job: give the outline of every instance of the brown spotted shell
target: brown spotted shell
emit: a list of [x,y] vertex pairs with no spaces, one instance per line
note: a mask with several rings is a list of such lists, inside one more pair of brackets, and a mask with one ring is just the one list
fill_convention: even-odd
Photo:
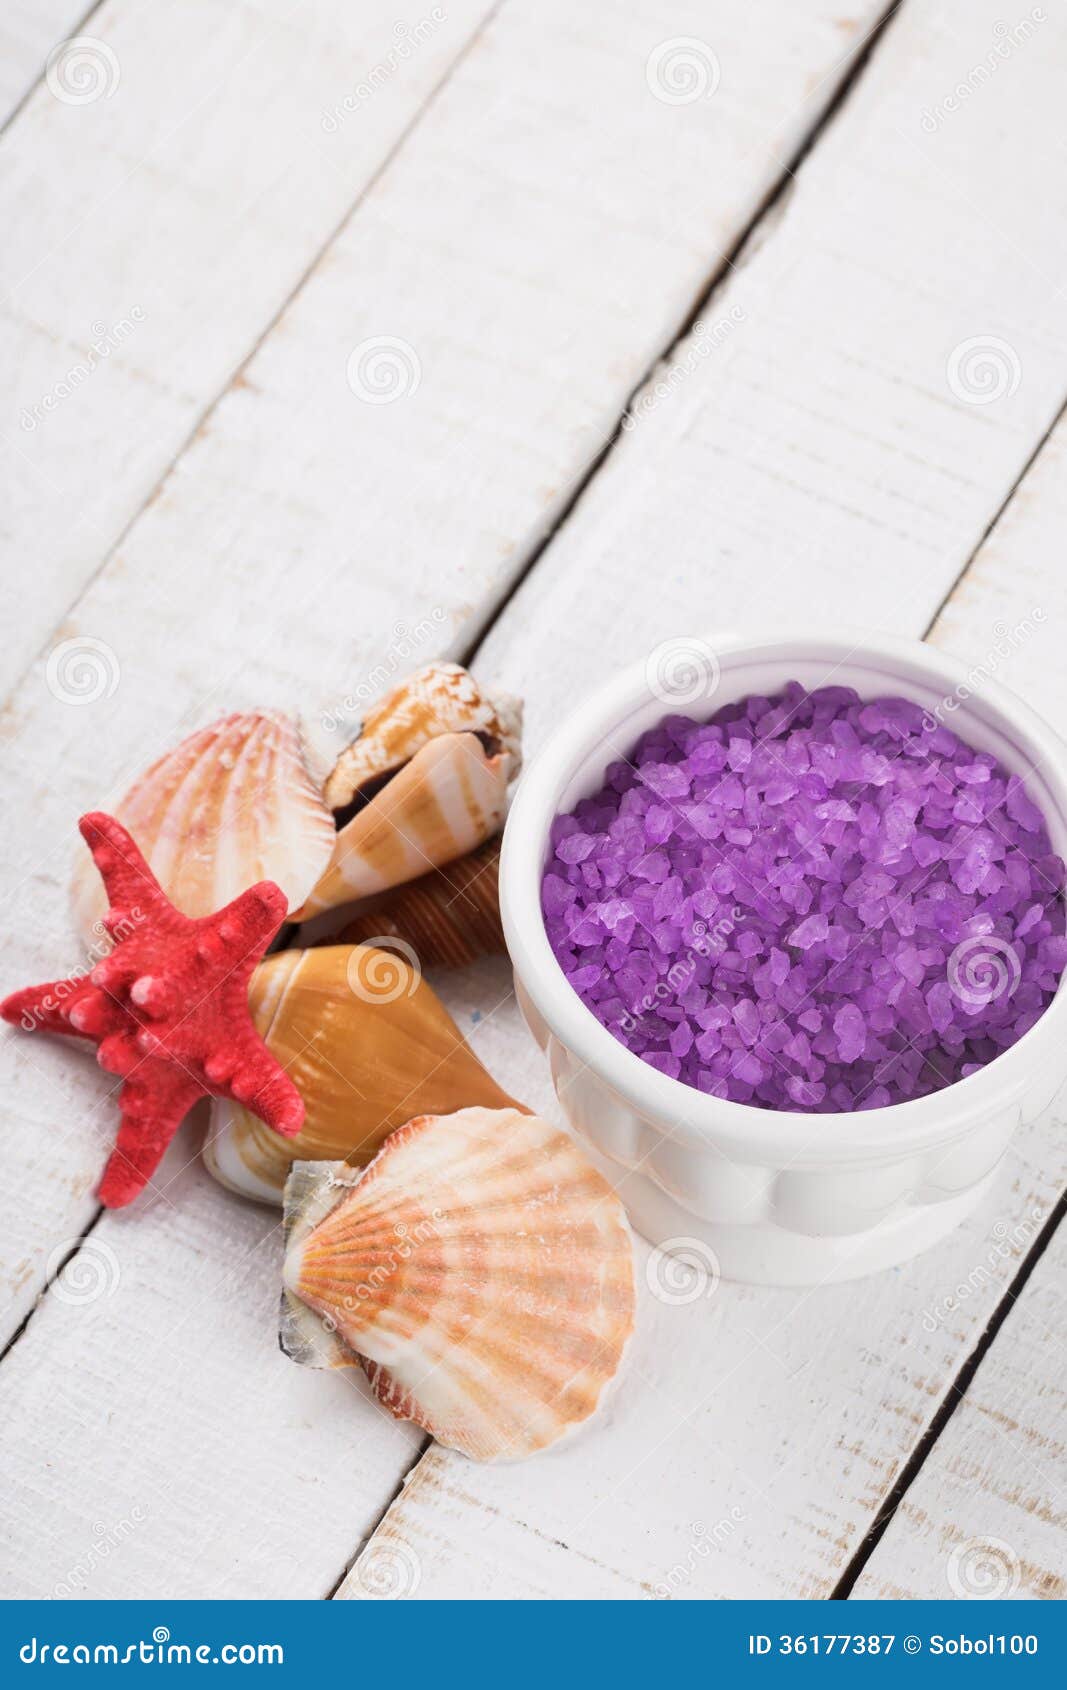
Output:
[[477,850],[396,889],[382,905],[349,921],[337,936],[337,942],[371,944],[382,939],[399,940],[413,948],[423,966],[463,967],[483,956],[504,953],[505,945],[499,906],[498,876],[501,839],[498,834]]

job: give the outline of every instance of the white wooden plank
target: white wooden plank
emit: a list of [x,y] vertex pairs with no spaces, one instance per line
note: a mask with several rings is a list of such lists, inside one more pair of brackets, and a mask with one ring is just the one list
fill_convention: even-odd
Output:
[[1067,1352],[1062,1339],[1067,1312],[1067,1230],[1060,1226],[938,1442],[902,1502],[853,1590],[856,1598],[1039,1599],[1062,1600],[1067,1592],[1067,1560],[1064,1549],[1067,1520],[1067,1451],[1063,1440],[1067,1403]]
[[[634,410],[638,419],[478,655],[480,672],[526,689],[532,748],[591,683],[669,634],[788,619],[796,626],[843,620],[921,635],[1067,391],[1067,358],[1056,295],[1065,237],[1019,197],[1035,136],[1054,125],[1057,98],[1047,56],[1055,41],[1015,53],[995,84],[928,136],[921,119],[958,82],[991,37],[996,9],[957,1],[899,15],[859,88],[805,167],[783,216],[709,307],[708,322],[738,320],[738,330],[704,355],[693,341]],[[426,1456],[344,1585],[345,1596],[373,1590],[373,1563],[382,1543],[419,1567],[419,1595],[827,1596],[984,1325],[1061,1186],[1066,1160],[1058,1118],[1042,1118],[1020,1135],[988,1204],[939,1249],[900,1270],[851,1286],[784,1292],[721,1284],[710,1302],[668,1309],[645,1297],[631,1378],[603,1423],[533,1469],[477,1469],[437,1449]],[[1042,553],[1002,554],[996,586],[1009,622],[1061,591],[1054,511]],[[989,333],[1010,343],[1004,394],[984,404],[951,389],[954,349]],[[1067,688],[1055,639],[1027,646],[1019,684],[1067,725]],[[923,1316],[1006,1236],[1018,1242],[999,1254],[957,1322]],[[951,648],[979,663],[991,639],[985,624],[958,623]],[[487,1061],[513,1037],[503,1013],[484,1032]],[[532,1097],[507,1049],[508,1081],[516,1095]]]
[[[939,0],[918,19],[907,9],[897,15],[854,96],[801,172],[772,237],[763,229],[672,364],[634,402],[632,425],[484,648],[479,662],[527,693],[530,742],[615,668],[680,630],[818,626],[852,620],[882,630],[922,631],[1059,408],[1067,385],[1067,345],[1059,280],[1067,254],[1067,226],[1052,227],[1040,211],[1044,189],[1021,192],[1018,172],[1055,121],[1055,17],[1005,63],[1002,73],[931,136],[921,121],[992,41],[996,5]],[[1059,152],[1047,162],[1054,176],[1066,168]]]
[[[856,1597],[1005,1595],[1058,1598],[1066,1592],[1063,1546],[1064,1509],[1067,1504],[1067,1464],[1062,1435],[1067,1368],[1062,1338],[1067,1300],[1067,1239],[1061,1226],[915,1482],[911,1486],[853,1591]],[[981,550],[932,630],[931,642],[969,657],[976,692],[989,677],[1016,687],[1061,728],[1067,729],[1067,688],[1063,680],[1060,632],[1067,617],[1067,584],[1062,567],[1062,538],[1067,520],[1067,427],[1061,421],[1002,520]],[[956,1321],[989,1263],[978,1256],[955,1286],[946,1278],[934,1314]],[[998,1245],[1012,1247],[1008,1230]]]
[[86,0],[7,0],[0,18],[0,126],[8,121],[15,110],[44,72],[47,59],[55,46],[75,35],[92,9]]
[[[356,1373],[323,1375],[292,1367],[275,1343],[280,1243],[276,1211],[234,1202],[195,1164],[176,1176],[165,1200],[130,1212],[109,1228],[98,1228],[63,1274],[1,1371],[4,1447],[21,1472],[5,1501],[4,1597],[127,1597],[135,1588],[181,1597],[322,1596],[324,1568],[342,1568],[360,1534],[378,1517],[418,1439],[365,1404]],[[42,1447],[33,1461],[24,1458],[39,1435]]]
[[[402,39],[395,4],[378,0],[356,7],[332,0],[301,7],[279,0],[234,6],[226,0],[188,0],[183,6],[106,0],[79,35],[67,43],[1,143],[0,350],[8,376],[0,449],[5,492],[0,519],[0,568],[16,578],[32,566],[35,584],[0,655],[0,687],[6,693],[133,517],[190,434],[367,185],[491,7],[490,0],[462,0],[426,11],[427,28]],[[359,99],[355,110],[331,116],[346,97]]]
[[[783,0],[755,26],[724,3],[701,12],[722,59],[724,106],[668,107],[647,92],[645,62],[665,30],[662,8],[520,4],[513,0],[469,57],[62,629],[63,637],[102,643],[99,697],[78,707],[49,692],[44,661],[20,690],[6,718],[11,776],[8,906],[34,915],[13,923],[9,965],[15,980],[72,966],[65,887],[76,811],[102,801],[190,720],[250,698],[344,712],[346,694],[359,714],[373,668],[419,662],[465,635],[526,557],[599,444],[630,389],[776,176],[778,149],[802,135],[863,35],[857,19],[843,31],[828,4],[799,9]],[[10,1181],[2,1233],[12,1295],[7,1321],[29,1305],[53,1246],[74,1236],[89,1216],[108,1123],[100,1077],[46,1043],[6,1041]],[[68,1489],[40,1484],[57,1431],[84,1445],[85,1399],[46,1423],[25,1410],[40,1359],[27,1345],[38,1315],[0,1370],[20,1444],[20,1481],[35,1493],[14,1540],[25,1587],[46,1591],[82,1550],[84,1517],[121,1520],[157,1462],[150,1448],[130,1449],[121,1484],[86,1455]],[[186,1475],[209,1497],[205,1546],[187,1572],[186,1594],[211,1594],[228,1574],[233,1550],[224,1523],[245,1516],[230,1430],[218,1406],[249,1363],[208,1321],[196,1335],[211,1355],[211,1383],[167,1392],[184,1354],[163,1351],[156,1436],[166,1444],[176,1510]],[[162,1256],[151,1256],[125,1215],[104,1217],[87,1248],[121,1251],[130,1292],[121,1319],[101,1325],[87,1389],[94,1410],[132,1421],[135,1392],[125,1357],[131,1334],[152,1329],[156,1278],[185,1279],[193,1239],[208,1240],[220,1278],[239,1266],[246,1235],[212,1220],[218,1199],[195,1180],[168,1194],[181,1214]],[[407,340],[420,358],[420,386],[390,406],[363,403],[344,379],[351,349],[376,334]],[[320,1550],[307,1549],[300,1578],[325,1594],[344,1565],[332,1536],[346,1522],[353,1551],[363,1529],[363,1507],[334,1485]],[[162,1570],[173,1529],[155,1517],[140,1525],[122,1567],[125,1594],[174,1593]],[[78,1308],[53,1309],[48,1353],[66,1378],[93,1339]],[[324,1395],[314,1436],[350,1437],[356,1464],[369,1411]],[[286,1424],[307,1397],[288,1370],[262,1378],[261,1411]],[[277,1467],[274,1519],[304,1505],[305,1468]],[[291,1595],[283,1564],[265,1557],[257,1591]],[[266,1246],[254,1257],[264,1307],[278,1270]],[[379,1457],[352,1487],[361,1500],[383,1479]],[[670,25],[691,34],[695,8],[676,8]],[[395,1484],[405,1462],[396,1454],[386,1477]]]
[[[529,1],[504,10],[230,392],[14,698],[6,723],[12,803],[5,814],[8,907],[32,897],[35,925],[12,933],[11,973],[29,978],[80,959],[70,953],[67,876],[79,810],[103,802],[195,718],[254,701],[358,720],[373,671],[409,666],[465,638],[540,537],[569,479],[588,463],[636,377],[774,174],[777,129],[801,123],[807,86],[822,73],[828,98],[842,33],[816,10],[805,32],[782,0],[782,32],[796,47],[791,69],[775,31],[735,34],[728,5],[719,12],[723,58],[735,66],[737,104],[750,107],[735,165],[710,181],[697,236],[678,181],[705,180],[721,140],[686,109],[633,101],[648,52],[649,21],[611,0],[596,27],[558,0],[552,15]],[[19,1204],[4,1259],[17,1265],[88,1212],[86,1195],[100,1152],[79,1109],[63,1159],[79,1189],[61,1223]],[[379,331],[408,342],[420,361],[418,389],[386,406],[362,401],[345,380],[349,353]],[[13,1116],[72,1110],[69,1054],[21,1040],[6,1044],[27,1088],[25,1103],[8,1093]],[[34,1126],[8,1146],[24,1174],[38,1162],[42,1134]],[[644,166],[635,177],[628,149],[603,141],[635,122]],[[79,692],[76,659],[84,647],[91,683]],[[603,296],[625,278],[616,309]]]

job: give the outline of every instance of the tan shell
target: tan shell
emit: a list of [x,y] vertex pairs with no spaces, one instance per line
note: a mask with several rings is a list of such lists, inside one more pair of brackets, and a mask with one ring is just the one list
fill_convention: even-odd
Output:
[[[295,909],[323,873],[337,841],[332,817],[309,773],[297,727],[287,716],[270,712],[233,714],[189,736],[150,766],[110,810],[131,832],[168,896],[185,914],[196,918],[213,912],[261,879],[275,880]],[[89,856],[83,852],[74,877],[75,918],[87,942],[99,942],[99,924],[107,906],[102,884]]]
[[498,875],[501,840],[499,834],[474,852],[400,887],[376,910],[357,916],[342,929],[335,942],[370,944],[384,937],[400,940],[413,948],[423,966],[463,967],[482,956],[502,953],[506,950],[499,908]]
[[500,829],[505,813],[513,760],[508,753],[488,754],[477,736],[466,732],[431,738],[338,833],[330,863],[296,917],[302,920],[406,882],[470,852]]
[[220,1182],[241,1194],[280,1205],[286,1178],[293,1160],[342,1160],[367,1164],[393,1129],[427,1110],[446,1112],[474,1103],[498,1109],[513,1102],[478,1061],[432,989],[403,956],[359,946],[336,946],[276,953],[256,967],[248,995],[255,1027],[298,1087],[308,1112],[299,1135],[284,1139],[233,1100],[215,1098],[203,1153],[206,1166]]
[[432,738],[445,734],[471,732],[491,741],[490,750],[503,752],[512,759],[511,778],[518,772],[522,704],[507,695],[492,699],[483,693],[473,676],[458,664],[436,661],[394,687],[368,714],[355,741],[340,756],[325,786],[326,803],[335,811],[347,807],[369,783],[402,767]]
[[[303,1201],[315,1204],[315,1223],[292,1231],[284,1269],[287,1317],[283,1322],[283,1347],[297,1358],[336,1366],[338,1342],[360,1356],[377,1396],[396,1417],[414,1421],[443,1443],[479,1460],[517,1459],[547,1447],[593,1415],[618,1368],[633,1325],[634,1293],[630,1236],[619,1199],[569,1138],[542,1119],[510,1110],[467,1108],[449,1116],[421,1117],[396,1132],[354,1186],[337,1185],[337,1204],[323,1219],[324,1192],[301,1166]],[[328,1331],[319,1356],[295,1313],[301,1302],[325,1321]]]

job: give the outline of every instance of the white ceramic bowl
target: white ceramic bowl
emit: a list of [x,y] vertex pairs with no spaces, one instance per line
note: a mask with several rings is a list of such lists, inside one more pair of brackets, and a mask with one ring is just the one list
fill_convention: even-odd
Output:
[[[1067,857],[1067,748],[1049,726],[1012,694],[924,644],[846,632],[797,638],[671,641],[582,704],[561,726],[522,779],[507,824],[500,873],[501,908],[519,999],[527,1023],[549,1058],[555,1088],[566,1115],[620,1191],[638,1230],[654,1243],[710,1254],[725,1277],[761,1283],[802,1284],[855,1277],[903,1261],[940,1239],[982,1200],[1015,1127],[1050,1104],[1067,1073],[1067,989],[1062,986],[1041,1020],[1015,1045],[983,1070],[932,1096],[849,1116],[770,1111],[707,1096],[647,1066],[603,1028],[571,988],[551,952],[540,911],[540,887],[552,819],[601,787],[606,764],[631,751],[642,733],[669,712],[705,718],[750,693],[773,694],[792,678],[807,686],[850,684],[864,697],[897,694],[925,705],[972,744],[1027,778],[1027,790],[1047,816],[1054,850]],[[687,658],[705,661],[702,690]]]

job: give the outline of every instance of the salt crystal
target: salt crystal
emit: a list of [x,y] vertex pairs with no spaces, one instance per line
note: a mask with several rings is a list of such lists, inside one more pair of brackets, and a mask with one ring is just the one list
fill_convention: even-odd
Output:
[[[604,1025],[653,1067],[709,1095],[774,1108],[845,1112],[886,1107],[967,1077],[1023,1036],[1045,1009],[1067,963],[1063,899],[1065,871],[1024,783],[903,698],[860,701],[850,688],[805,689],[792,682],[774,699],[756,695],[725,708],[708,724],[673,715],[642,737],[630,761],[610,765],[602,790],[553,822],[542,894],[546,932],[560,968]],[[1005,963],[1006,990],[960,995],[959,982],[997,978]]]

